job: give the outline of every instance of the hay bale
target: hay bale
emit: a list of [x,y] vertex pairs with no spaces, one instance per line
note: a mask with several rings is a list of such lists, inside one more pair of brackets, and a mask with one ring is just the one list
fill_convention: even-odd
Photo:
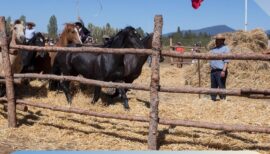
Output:
[[[270,78],[269,74],[270,64],[269,62],[261,61],[244,61],[232,60],[229,65],[229,75],[227,81],[227,87],[232,88],[238,87],[238,88],[242,87],[265,88],[269,88],[270,84]],[[232,33],[224,33],[226,40],[225,44],[227,44],[230,48],[232,53],[247,53],[251,54],[256,53],[260,53],[267,49],[268,43],[268,38],[264,31],[260,29],[256,29],[248,32],[239,31]],[[187,71],[185,76],[185,80],[186,85],[198,86],[197,64],[196,65],[188,66]],[[208,61],[202,59],[201,66],[201,85],[205,87],[210,87],[210,67]],[[215,46],[215,40],[211,40],[206,48],[210,49]]]

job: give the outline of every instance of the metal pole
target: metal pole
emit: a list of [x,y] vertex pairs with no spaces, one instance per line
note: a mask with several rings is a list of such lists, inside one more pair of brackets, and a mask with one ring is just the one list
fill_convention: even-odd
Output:
[[[198,66],[197,70],[198,68],[198,73],[199,83],[199,87],[201,87],[201,74],[200,69],[201,71],[200,66],[200,59],[198,59]],[[201,94],[199,94],[199,98],[201,98]]]
[[245,31],[247,31],[248,19],[248,0],[245,0]]

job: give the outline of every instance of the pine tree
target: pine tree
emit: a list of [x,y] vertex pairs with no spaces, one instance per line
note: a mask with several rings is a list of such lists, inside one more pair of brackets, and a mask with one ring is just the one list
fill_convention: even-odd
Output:
[[6,20],[6,21],[5,25],[6,23],[5,27],[6,25],[6,30],[7,36],[11,36],[11,17],[9,16]]
[[144,34],[144,30],[140,27],[139,26],[136,30],[142,38],[143,37],[146,36]]
[[56,39],[57,37],[57,33],[58,29],[57,24],[57,20],[55,15],[52,15],[49,20],[49,23],[47,27],[48,31],[48,34],[50,38]]
[[25,24],[26,22],[26,16],[22,15],[21,16],[19,19]]

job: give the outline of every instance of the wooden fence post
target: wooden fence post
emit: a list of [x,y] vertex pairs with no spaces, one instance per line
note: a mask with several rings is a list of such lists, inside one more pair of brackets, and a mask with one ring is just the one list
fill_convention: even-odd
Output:
[[14,81],[12,73],[10,61],[9,57],[7,40],[5,23],[5,19],[4,17],[0,17],[0,45],[2,54],[3,64],[0,65],[4,65],[5,77],[6,81],[6,92],[8,103],[8,126],[11,127],[16,127],[16,107],[15,103],[14,86],[13,81]]
[[152,61],[151,68],[152,72],[151,76],[150,93],[150,119],[149,126],[148,145],[148,149],[151,150],[157,150],[158,146],[157,142],[158,134],[158,123],[159,119],[158,115],[158,111],[159,97],[158,92],[160,88],[159,81],[160,81],[159,70],[159,64],[161,49],[161,37],[162,33],[163,19],[161,15],[156,15],[154,20],[155,22],[154,33],[152,45],[154,50],[157,51],[152,54]]

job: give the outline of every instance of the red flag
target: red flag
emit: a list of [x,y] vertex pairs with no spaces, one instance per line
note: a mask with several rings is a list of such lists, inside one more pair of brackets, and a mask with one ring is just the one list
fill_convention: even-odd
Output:
[[192,2],[192,6],[194,9],[198,9],[203,1],[204,0],[191,0]]

